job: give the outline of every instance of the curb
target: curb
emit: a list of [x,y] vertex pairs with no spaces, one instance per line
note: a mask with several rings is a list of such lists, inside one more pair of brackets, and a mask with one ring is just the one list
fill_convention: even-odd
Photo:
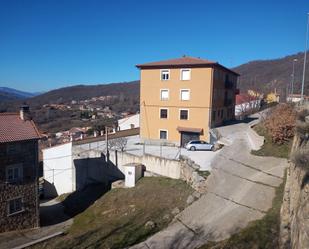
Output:
[[32,241],[16,247],[12,248],[13,249],[22,249],[36,244],[52,238],[63,234],[64,232],[62,231],[60,232],[59,232],[46,236],[36,240]]

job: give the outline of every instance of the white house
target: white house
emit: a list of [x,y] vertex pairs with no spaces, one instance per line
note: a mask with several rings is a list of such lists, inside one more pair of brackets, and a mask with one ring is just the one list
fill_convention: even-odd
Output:
[[138,114],[134,114],[136,115],[131,115],[125,118],[121,119],[118,120],[118,130],[126,130],[135,128],[139,128],[140,126],[140,115]]
[[[301,94],[289,94],[287,98],[287,101],[290,102],[296,103],[301,101]],[[309,101],[309,96],[304,95],[304,97],[303,95],[305,101]]]

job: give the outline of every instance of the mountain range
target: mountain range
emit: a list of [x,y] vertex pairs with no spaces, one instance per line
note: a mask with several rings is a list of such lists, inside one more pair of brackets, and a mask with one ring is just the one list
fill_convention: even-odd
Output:
[[[239,79],[238,86],[241,92],[246,92],[249,88],[264,93],[276,90],[284,99],[287,89],[290,85],[293,65],[293,60],[296,59],[295,66],[295,76],[294,93],[300,93],[304,58],[304,53],[298,53],[281,58],[269,60],[257,60],[246,63],[232,69],[242,75]],[[36,96],[36,93],[28,93],[5,87],[0,87],[0,102],[7,102],[9,99],[11,108],[25,101],[31,105],[39,106],[44,104],[69,102],[72,100],[81,100],[99,96],[115,95],[122,96],[131,97],[138,100],[139,96],[139,81],[131,81],[133,82],[128,82],[93,85],[77,85],[53,90]],[[307,61],[307,66],[305,88],[305,94],[309,95],[309,61]],[[2,111],[7,109],[2,106]]]
[[32,93],[26,92],[11,88],[7,87],[0,87],[0,101],[15,100],[20,99],[24,99],[33,97],[40,94],[41,93]]

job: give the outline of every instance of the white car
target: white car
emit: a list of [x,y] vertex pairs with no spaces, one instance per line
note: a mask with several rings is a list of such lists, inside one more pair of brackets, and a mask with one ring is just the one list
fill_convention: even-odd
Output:
[[201,140],[191,140],[193,141],[189,141],[185,146],[186,149],[191,151],[200,150],[213,150],[214,145]]

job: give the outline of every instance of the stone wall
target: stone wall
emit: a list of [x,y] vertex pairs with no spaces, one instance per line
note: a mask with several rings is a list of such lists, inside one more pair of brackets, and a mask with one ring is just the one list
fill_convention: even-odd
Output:
[[[33,140],[31,141],[26,141],[17,143],[16,152],[8,153],[7,146],[9,144],[1,144],[0,147],[0,190],[0,232],[7,232],[7,231],[32,228],[39,226],[39,214],[38,191],[38,180],[37,176],[38,172],[38,142]],[[23,165],[23,178],[21,181],[14,183],[6,183],[6,166],[9,165],[16,164],[21,162]],[[24,210],[22,212],[8,216],[8,200],[21,197],[22,197]]]
[[[287,178],[284,195],[283,204],[281,210],[280,244],[280,249],[300,249],[309,248],[309,170],[309,139],[308,128],[307,128],[307,132],[301,131],[302,132],[297,132],[294,138],[291,156],[292,161],[291,162],[287,172]],[[307,127],[309,126],[309,116],[305,122],[299,121],[297,125],[301,125],[304,127],[307,121]]]
[[200,166],[198,165],[193,161],[187,157],[183,156],[182,155],[180,160],[181,170],[181,179],[185,181],[197,191],[203,194],[206,190],[206,179],[198,173]]

